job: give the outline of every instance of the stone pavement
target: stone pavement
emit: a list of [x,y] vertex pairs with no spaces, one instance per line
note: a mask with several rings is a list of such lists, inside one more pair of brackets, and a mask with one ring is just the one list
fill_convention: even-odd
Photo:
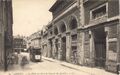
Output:
[[76,65],[66,62],[53,59],[52,58],[42,57],[44,60],[48,60],[49,61],[58,63],[62,65],[63,66],[64,66],[77,70],[88,73],[91,75],[117,75],[117,74],[109,72],[103,69],[96,68],[88,67],[84,66]]

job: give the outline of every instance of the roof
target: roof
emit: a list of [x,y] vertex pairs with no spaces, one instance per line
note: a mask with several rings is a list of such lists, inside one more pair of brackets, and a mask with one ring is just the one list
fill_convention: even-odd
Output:
[[63,1],[61,0],[57,0],[49,10],[51,13],[57,6],[58,5]]

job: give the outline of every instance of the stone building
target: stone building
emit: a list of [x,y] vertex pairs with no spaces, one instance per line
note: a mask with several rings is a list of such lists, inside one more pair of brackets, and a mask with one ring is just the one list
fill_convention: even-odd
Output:
[[51,7],[49,11],[52,12],[53,16],[53,20],[52,20],[51,24],[48,25],[48,31],[50,35],[48,41],[49,39],[49,43],[50,51],[53,51],[49,53],[56,59],[57,59],[69,62],[76,64],[84,65],[88,66],[105,68],[106,69],[110,71],[116,71],[117,63],[119,63],[120,62],[119,55],[120,57],[119,44],[119,33],[120,35],[119,26],[119,0],[94,0],[57,0],[53,6]]
[[[47,27],[47,30],[46,31],[47,31],[45,34],[48,34],[45,36],[46,38],[45,39],[48,39],[46,40],[46,45],[47,45],[47,57],[51,57],[54,58],[54,56],[53,56],[54,53],[53,53],[52,49],[53,50],[53,43],[52,43],[52,39],[53,39],[53,25],[52,25],[52,22],[49,22],[48,25],[46,26]],[[45,42],[45,40],[43,40]],[[43,37],[44,38],[44,37]]]
[[[53,57],[57,59],[69,62],[76,64],[83,64],[79,61],[80,59],[79,60],[80,57],[80,53],[82,52],[81,47],[82,42],[81,38],[82,39],[81,35],[82,35],[78,29],[80,26],[81,28],[80,12],[81,8],[80,10],[79,2],[81,1],[75,0],[57,0],[53,6],[51,7],[49,11],[52,12],[53,16],[52,25],[53,29],[52,27],[53,32],[52,41],[52,47],[53,47],[52,49]],[[81,41],[78,41],[79,40]]]
[[17,53],[24,52],[25,51],[27,47],[27,43],[25,39],[25,37],[21,36],[14,36],[13,41],[13,48],[14,52],[19,52]]
[[12,33],[13,35],[12,28],[13,21],[12,12],[12,0],[0,0],[0,68],[5,69],[3,70],[7,70],[8,65],[7,60],[7,59],[12,53],[12,40],[13,38]]
[[117,64],[120,63],[120,33],[119,29],[120,21],[120,1],[118,0],[57,0],[50,9],[49,11],[52,12],[53,18],[51,22],[46,25],[45,31],[43,31],[42,39],[42,43],[43,55],[49,57],[59,60],[64,61],[75,64],[93,67],[98,67],[103,68],[110,71],[116,72],[117,68]]
[[36,48],[41,48],[42,44],[41,46],[41,31],[37,31],[39,32],[36,32],[31,35],[30,34],[29,41],[30,41],[29,46],[30,48],[30,46]]
[[43,26],[42,33],[42,43],[41,41],[42,45],[42,55],[48,57],[48,49],[49,49],[48,45],[48,41],[47,38],[48,40],[48,35],[47,26],[45,26],[44,28]]
[[120,17],[119,9],[120,11],[119,4],[119,0],[88,0],[84,0],[83,4],[84,12],[84,25],[82,29],[84,33],[84,65],[95,66],[105,68],[108,70],[112,71],[116,71],[117,62],[118,64],[120,61],[119,57],[120,47],[120,33],[119,29],[120,21],[119,23]]

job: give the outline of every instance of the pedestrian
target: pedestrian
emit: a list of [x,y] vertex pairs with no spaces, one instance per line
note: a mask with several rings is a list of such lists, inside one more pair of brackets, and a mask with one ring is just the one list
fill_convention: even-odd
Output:
[[23,69],[25,65],[28,64],[28,60],[26,56],[23,56],[20,64]]
[[12,54],[14,55],[14,64],[18,64],[18,54],[16,53]]

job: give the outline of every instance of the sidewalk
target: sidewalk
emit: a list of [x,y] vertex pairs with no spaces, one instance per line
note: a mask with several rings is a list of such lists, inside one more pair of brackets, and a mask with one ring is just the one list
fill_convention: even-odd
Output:
[[71,68],[77,70],[87,73],[91,75],[117,75],[117,74],[105,71],[104,69],[94,68],[83,66],[76,65],[62,61],[57,60],[50,58],[42,57],[43,59],[49,61],[58,63],[63,66]]

